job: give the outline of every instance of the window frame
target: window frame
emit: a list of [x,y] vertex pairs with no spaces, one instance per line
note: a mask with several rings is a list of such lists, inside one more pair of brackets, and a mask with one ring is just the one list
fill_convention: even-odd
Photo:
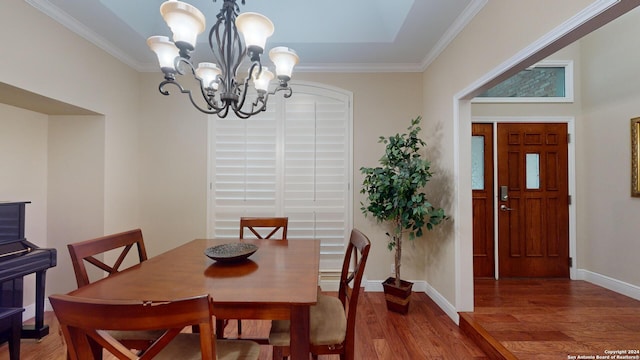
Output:
[[532,66],[533,68],[550,67],[565,67],[565,96],[561,97],[476,97],[471,100],[472,103],[570,103],[574,102],[574,79],[573,60],[543,60]]
[[[342,243],[343,247],[340,254],[340,266],[343,256],[343,252],[348,242],[348,234],[353,226],[353,115],[353,96],[352,92],[318,83],[298,81],[291,82],[294,93],[311,94],[322,96],[333,93],[336,99],[340,98],[345,100],[346,110],[346,121],[345,148],[348,153],[345,157],[346,175],[345,206],[344,231],[345,235]],[[207,124],[208,143],[207,152],[207,165],[208,169],[207,182],[207,237],[211,238],[215,237],[215,206],[216,202],[215,195],[215,169],[216,161],[214,157],[215,135],[215,123],[217,116],[213,115],[208,117]],[[285,117],[285,103],[293,99],[284,99],[277,95],[269,98],[269,105],[276,112],[283,112],[279,116]],[[277,161],[277,193],[283,193],[284,188],[283,179],[284,169],[283,158],[279,157]],[[284,146],[284,135],[285,127],[278,125],[278,138],[277,151],[281,151]],[[339,266],[333,266],[334,260],[329,260],[330,267],[322,268],[321,260],[321,271],[332,271],[339,270]],[[278,212],[285,209],[283,205],[284,199],[276,199]],[[276,216],[286,216],[281,213]],[[328,256],[333,259],[333,254]]]

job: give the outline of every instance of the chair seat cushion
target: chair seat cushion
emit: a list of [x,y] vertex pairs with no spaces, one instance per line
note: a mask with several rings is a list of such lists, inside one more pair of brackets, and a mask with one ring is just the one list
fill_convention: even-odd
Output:
[[[201,360],[202,356],[200,350],[200,338],[199,334],[192,334],[187,333],[180,334],[163,349],[154,359],[167,360]],[[233,359],[246,360],[253,360],[258,359],[260,350],[258,344],[252,341],[240,340],[216,340],[216,354],[218,360],[229,360]]]
[[[337,297],[323,295],[319,295],[317,304],[310,308],[310,340],[312,345],[325,345],[340,344],[344,341],[346,334],[346,315],[342,304]],[[290,342],[290,322],[287,320],[273,320],[269,339],[270,344],[274,346],[289,346]]]

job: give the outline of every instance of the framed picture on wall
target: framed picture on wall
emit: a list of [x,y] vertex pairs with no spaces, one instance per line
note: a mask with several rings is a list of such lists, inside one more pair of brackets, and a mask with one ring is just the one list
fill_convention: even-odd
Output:
[[639,150],[640,142],[640,117],[631,119],[631,197],[640,197],[640,183],[639,164],[640,148]]

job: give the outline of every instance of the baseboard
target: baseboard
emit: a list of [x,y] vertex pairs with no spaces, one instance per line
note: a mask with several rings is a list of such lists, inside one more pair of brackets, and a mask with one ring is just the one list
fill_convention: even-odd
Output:
[[336,270],[325,270],[320,272],[319,277],[319,284],[320,288],[324,291],[338,291],[339,284],[341,273],[341,268]]
[[449,302],[446,298],[427,283],[425,281],[426,290],[426,294],[447,314],[452,320],[456,325],[459,325],[459,315],[454,305]]
[[[425,281],[408,280],[414,283],[412,290],[415,292],[424,292],[430,298],[458,325],[459,323],[459,315],[452,304],[434,288]],[[382,284],[383,280],[372,280],[370,281],[363,281],[364,285],[365,291],[376,292],[382,292],[383,288]]]
[[577,269],[577,279],[586,281],[610,290],[638,300],[640,300],[640,287],[635,285],[600,274],[582,269]]

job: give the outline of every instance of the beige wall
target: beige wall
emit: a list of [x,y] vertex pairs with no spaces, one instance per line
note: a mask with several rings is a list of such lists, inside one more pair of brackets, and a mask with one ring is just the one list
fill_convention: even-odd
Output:
[[[35,149],[44,147],[45,163],[30,161],[29,157],[20,159],[44,184],[30,194],[15,193],[32,201],[28,220],[29,228],[36,227],[37,234],[32,230],[30,239],[58,250],[58,268],[52,269],[47,281],[47,292],[66,292],[75,285],[65,244],[108,233],[139,226],[138,209],[138,106],[139,80],[136,72],[33,8],[24,1],[8,0],[0,5],[0,32],[11,35],[11,45],[3,49],[3,65],[0,69],[0,82],[102,114],[104,117],[79,119],[65,118],[54,119],[40,114],[41,128],[46,134],[43,139],[39,133],[26,136],[21,132],[6,133]],[[66,158],[64,152],[76,145],[81,146],[70,160],[80,167],[79,171],[65,171]],[[87,181],[76,193],[71,191],[71,186],[81,175]],[[58,140],[70,135],[81,136],[74,144]],[[74,223],[67,228],[58,221],[61,217]],[[31,115],[24,111],[19,118],[28,119]],[[98,184],[94,182],[96,175],[102,177]],[[30,300],[25,294],[25,303]],[[84,200],[90,202],[82,206]]]
[[[207,180],[207,116],[194,109],[187,97],[177,91],[166,97],[158,92],[158,83],[163,80],[162,73],[141,73],[140,100],[141,111],[140,122],[141,132],[139,137],[140,175],[140,223],[143,230],[149,254],[154,255],[196,238],[206,238]],[[169,88],[170,92],[176,88]]]
[[[30,200],[37,199],[49,204],[37,218],[37,231],[43,232],[48,217],[47,245],[58,248],[60,262],[68,261],[65,243],[135,227],[142,227],[151,256],[193,238],[206,235],[207,124],[205,116],[195,111],[182,95],[163,97],[156,91],[161,74],[138,74],[21,1],[9,0],[0,13],[0,30],[16,34],[11,52],[20,56],[5,56],[0,72],[0,81],[99,113],[104,116],[51,118],[22,111],[20,117],[35,122],[26,140],[48,142],[48,149],[36,144],[35,158],[51,153],[51,158],[26,171],[45,175],[49,193],[45,195],[42,181],[37,183]],[[299,73],[295,79],[324,83],[354,92],[354,225],[367,233],[375,244],[366,274],[368,279],[376,280],[388,277],[391,254],[386,250],[383,229],[360,214],[360,166],[374,166],[383,149],[376,138],[405,130],[411,118],[423,114],[428,151],[436,173],[430,199],[446,208],[453,218],[444,228],[427,234],[429,241],[417,243],[413,255],[405,251],[404,274],[408,279],[427,281],[444,300],[462,311],[470,306],[471,277],[470,108],[464,106],[460,124],[454,111],[454,95],[590,4],[588,0],[521,2],[494,0],[489,2],[470,24],[423,74],[408,73],[354,74]],[[48,292],[65,291],[74,285],[68,264],[60,266],[48,279]],[[64,196],[76,196],[68,203],[85,216],[87,229],[60,226],[71,216],[58,217],[57,211],[64,211]],[[65,152],[88,152],[71,157],[76,167],[85,171],[86,182],[79,187],[80,194],[69,191],[76,173],[64,171]],[[585,260],[598,269],[609,271],[602,263],[618,260],[586,256]],[[603,190],[605,180],[583,186]],[[83,197],[94,204],[87,209],[81,207]],[[80,133],[88,137],[66,143]],[[595,169],[586,174],[598,174]],[[629,228],[624,235],[632,235]]]
[[55,247],[58,252],[58,265],[48,271],[48,286],[52,291],[67,292],[76,288],[75,279],[66,246],[68,243],[103,235],[99,232],[104,228],[104,214],[105,210],[104,191],[105,173],[104,120],[102,116],[59,116],[49,116],[47,178],[48,195],[47,224],[47,247]]
[[583,111],[583,135],[579,138],[580,152],[580,168],[578,208],[578,237],[582,243],[578,250],[580,268],[640,287],[640,273],[637,267],[640,250],[638,215],[640,211],[640,199],[630,197],[630,118],[640,117],[640,72],[638,68],[640,61],[640,39],[637,35],[640,30],[640,9],[636,9],[581,40]]
[[0,74],[0,81],[45,96],[81,107],[105,115],[105,187],[104,191],[105,205],[105,231],[114,231],[138,224],[137,194],[138,182],[137,172],[138,100],[138,73],[35,9],[22,0],[8,0],[0,13],[0,30],[14,35],[10,49],[6,47]]
[[424,116],[431,122],[429,128],[440,137],[433,140],[439,144],[439,156],[434,165],[439,171],[439,181],[453,190],[443,197],[450,206],[450,212],[453,216],[452,225],[448,232],[431,243],[426,253],[439,255],[432,256],[427,265],[427,281],[459,311],[473,309],[472,287],[472,230],[470,168],[470,110],[468,105],[462,108],[460,114],[454,112],[454,100],[456,95],[500,65],[587,6],[591,1],[566,1],[560,2],[548,0],[524,3],[505,0],[495,0],[489,2],[445,50],[424,72]]
[[[47,177],[48,117],[42,114],[6,105],[0,103],[0,201],[31,201],[25,208],[25,216],[28,220],[25,224],[25,237],[34,244],[43,247],[47,245]],[[26,305],[34,301],[35,285],[34,276],[30,275],[25,280],[24,286],[25,290],[24,296]]]
[[[140,134],[141,194],[141,220],[146,238],[154,240],[149,246],[150,254],[156,254],[196,237],[206,237],[207,173],[207,117],[194,109],[184,95],[174,94],[168,97],[161,95],[156,89],[162,78],[160,73],[141,74],[141,106],[145,109],[141,116],[141,128],[146,129]],[[412,118],[421,114],[421,74],[409,73],[394,74],[386,73],[379,74],[365,73],[358,74],[298,73],[294,80],[320,83],[350,91],[354,93],[354,225],[369,235],[374,245],[371,252],[371,262],[367,269],[367,277],[371,279],[383,279],[388,276],[392,258],[386,247],[386,230],[361,214],[359,205],[362,198],[359,191],[362,180],[359,169],[363,166],[375,166],[383,151],[382,145],[377,142],[380,135],[389,135],[406,130]],[[408,279],[423,279],[425,275],[422,270],[425,266],[412,266],[409,259],[405,273]]]

